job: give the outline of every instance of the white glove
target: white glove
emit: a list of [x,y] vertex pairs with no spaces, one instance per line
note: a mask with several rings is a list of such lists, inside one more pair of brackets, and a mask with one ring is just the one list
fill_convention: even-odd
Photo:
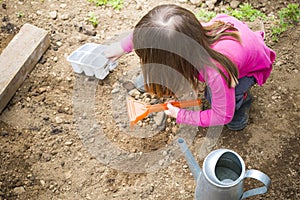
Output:
[[173,104],[169,103],[167,104],[168,110],[166,110],[164,111],[166,115],[171,116],[169,117],[177,118],[178,113],[180,109],[180,108],[177,107],[172,105]]
[[115,61],[121,57],[125,52],[121,46],[121,43],[120,42],[117,42],[113,43],[106,48],[103,52],[104,56],[106,56],[109,60],[114,61]]

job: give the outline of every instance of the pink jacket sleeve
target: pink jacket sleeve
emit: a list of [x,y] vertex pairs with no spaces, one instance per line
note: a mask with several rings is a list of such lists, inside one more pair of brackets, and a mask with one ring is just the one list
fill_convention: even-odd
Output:
[[235,88],[229,88],[225,80],[216,70],[209,68],[207,71],[207,75],[206,82],[211,89],[212,100],[211,105],[211,109],[206,110],[202,111],[193,111],[185,109],[180,109],[177,118],[177,123],[182,123],[197,126],[207,127],[210,126],[223,125],[229,123],[232,119],[234,115],[235,109]]
[[132,51],[133,49],[133,41],[132,43],[133,39],[133,32],[131,32],[131,33],[120,41],[121,45],[121,46],[126,53],[128,53]]
[[[263,39],[263,35],[257,32],[253,32],[246,24],[234,18],[224,14],[222,14],[217,16],[214,20],[219,20],[232,23],[239,31],[242,43],[240,43],[234,40],[221,40],[212,45],[213,49],[225,55],[235,63],[239,71],[239,78],[246,76],[254,76],[259,86],[265,83],[271,72],[273,63],[275,59],[276,55],[274,51],[266,46]],[[178,114],[177,119],[177,123],[183,123],[192,125],[205,127],[210,126],[227,124],[231,121],[235,110],[235,88],[228,88],[225,81],[218,72],[208,67],[205,80],[201,80],[206,82],[211,89],[212,95],[211,109],[203,111],[192,111],[181,109]],[[221,69],[221,66],[216,66]]]

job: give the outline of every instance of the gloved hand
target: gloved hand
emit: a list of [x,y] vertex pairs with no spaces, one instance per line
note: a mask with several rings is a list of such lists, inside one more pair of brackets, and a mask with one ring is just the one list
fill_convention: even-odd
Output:
[[169,103],[167,104],[168,110],[166,110],[164,111],[166,115],[171,116],[169,117],[177,118],[178,113],[180,109],[180,108],[177,107],[172,105],[173,104]]
[[121,43],[120,42],[117,42],[113,43],[106,48],[103,52],[104,56],[106,56],[109,60],[114,61],[115,61],[121,57],[125,52],[121,46]]

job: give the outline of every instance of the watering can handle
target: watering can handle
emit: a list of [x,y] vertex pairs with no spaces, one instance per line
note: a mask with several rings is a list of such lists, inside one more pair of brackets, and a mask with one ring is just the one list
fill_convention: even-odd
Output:
[[248,198],[248,197],[261,194],[266,193],[271,182],[270,178],[267,175],[262,172],[257,170],[251,169],[252,170],[247,170],[247,171],[244,178],[253,178],[263,183],[264,185],[264,186],[257,188],[249,190],[243,193],[242,199]]

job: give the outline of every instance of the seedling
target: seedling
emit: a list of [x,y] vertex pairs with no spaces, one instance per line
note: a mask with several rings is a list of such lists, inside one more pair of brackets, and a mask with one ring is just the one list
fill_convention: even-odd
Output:
[[[258,10],[253,8],[250,4],[246,3],[245,4],[241,4],[238,9],[234,9],[230,8],[226,11],[227,14],[232,16],[240,20],[247,21],[255,21],[256,18],[266,19],[267,18],[265,14]],[[207,22],[209,21],[216,16],[217,13],[209,11],[207,11],[203,9],[201,9],[197,14],[196,12],[196,17],[202,21]]]
[[300,16],[299,5],[300,4],[289,4],[286,8],[282,8],[278,13],[279,19],[275,20],[273,20],[274,24],[271,28],[271,37],[273,41],[277,42],[278,40],[279,35],[283,33],[285,31],[290,27],[299,23]]
[[119,10],[123,7],[123,4],[124,0],[109,0],[108,2],[109,6],[110,4],[114,9]]
[[114,9],[119,10],[123,7],[123,4],[124,0],[86,0],[93,3],[97,6],[101,6],[108,5],[112,6]]
[[93,3],[97,6],[99,6],[106,5],[108,1],[109,0],[87,0],[88,2],[92,2]]
[[260,11],[256,9],[253,8],[250,4],[246,3],[239,5],[239,9],[236,9],[234,10],[231,8],[228,9],[228,14],[235,17],[240,20],[249,21],[253,22],[255,19],[259,18],[266,19],[266,15]]
[[21,11],[20,11],[16,13],[17,17],[18,18],[22,18],[24,15],[25,14]]
[[200,21],[207,22],[209,21],[216,16],[216,13],[211,11],[207,11],[203,9],[202,9],[197,13],[195,14],[196,16]]
[[88,20],[94,27],[97,27],[98,23],[98,20],[94,12],[89,12],[88,15],[89,19],[88,17]]
[[286,7],[288,8],[284,8],[279,11],[279,17],[281,22],[289,24],[297,24],[299,21],[300,15],[299,4],[290,4]]

